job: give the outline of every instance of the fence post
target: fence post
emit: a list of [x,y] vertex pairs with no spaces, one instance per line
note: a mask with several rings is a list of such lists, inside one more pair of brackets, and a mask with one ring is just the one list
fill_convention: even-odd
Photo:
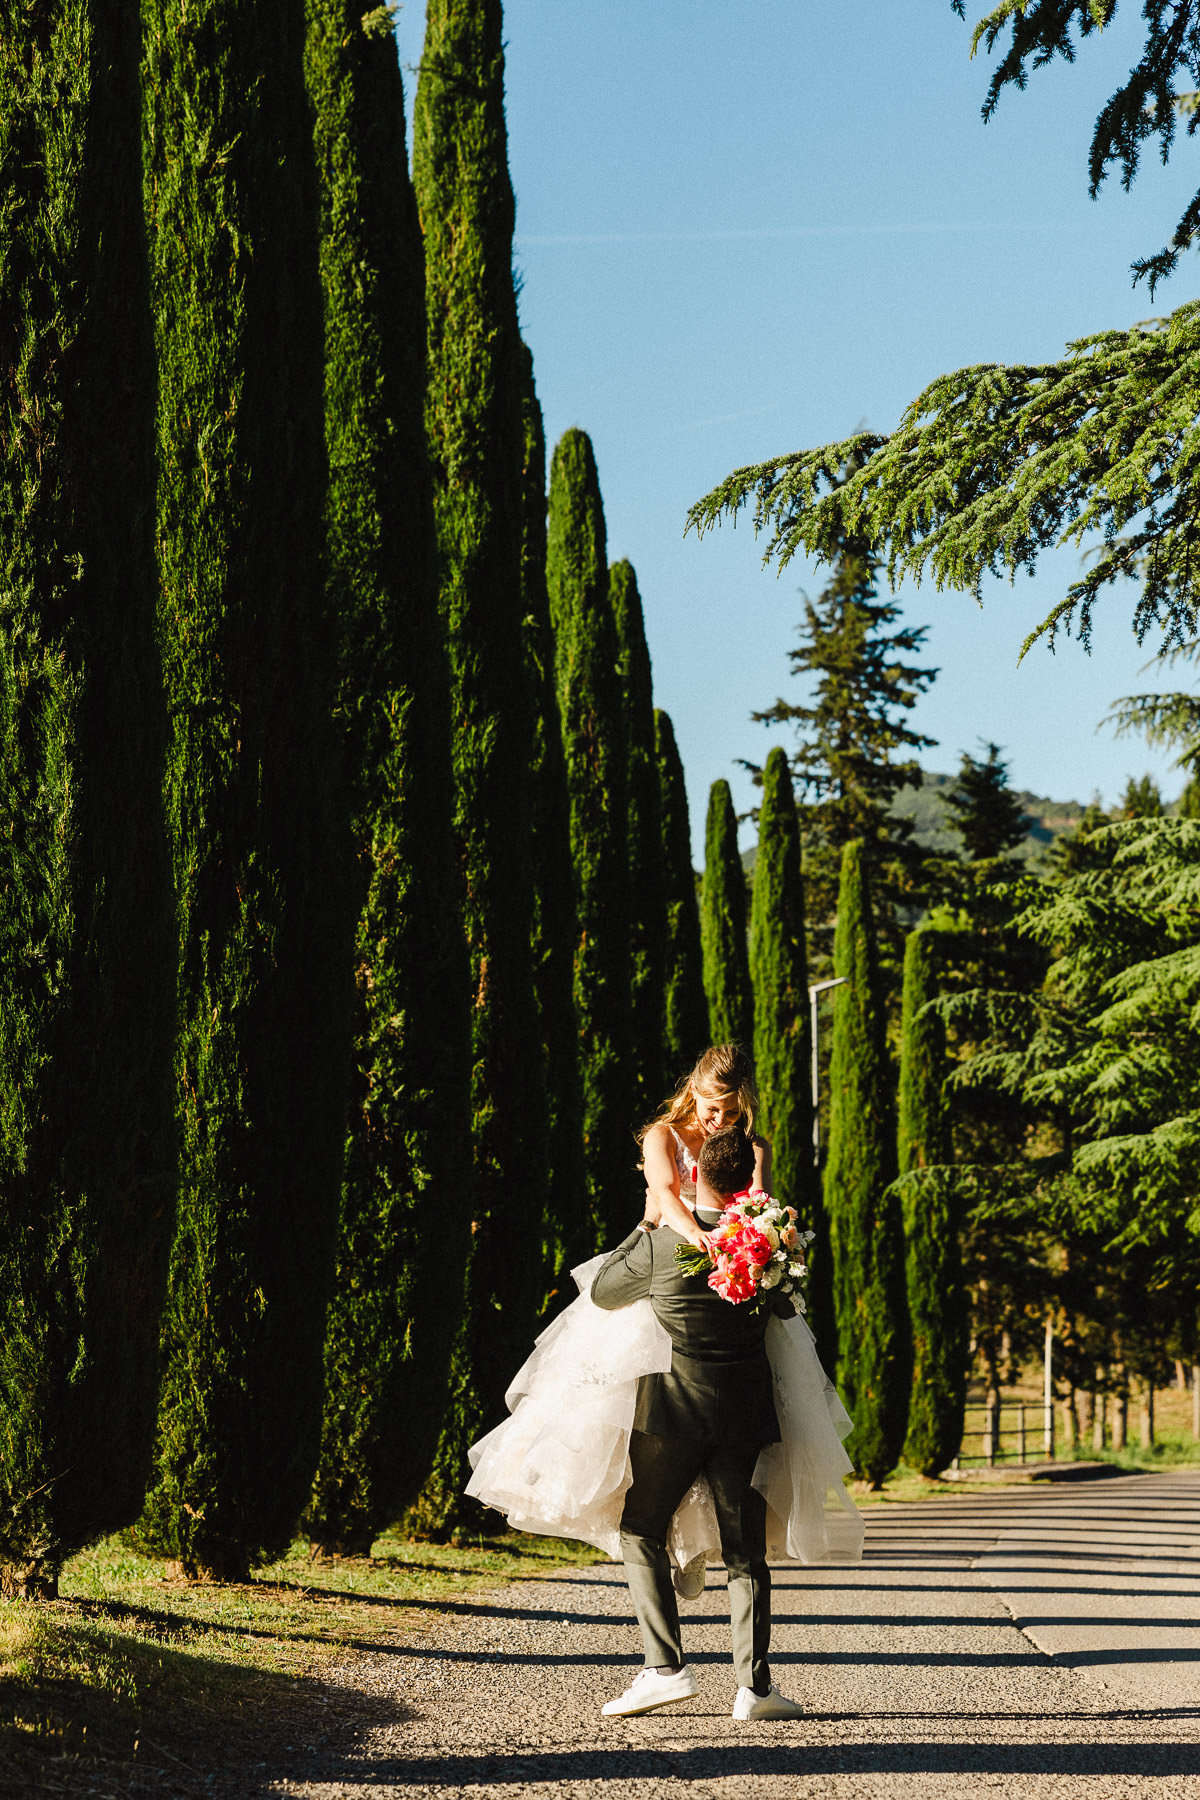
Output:
[[1026,1407],[1024,1403],[1019,1403],[1017,1410],[1017,1459],[1020,1464],[1024,1464],[1027,1458],[1026,1417]]
[[994,1465],[999,1446],[1000,1430],[1000,1403],[998,1394],[994,1392],[988,1394],[985,1416],[986,1421],[983,1442],[983,1457],[989,1465]]
[[1049,1460],[1053,1460],[1055,1452],[1052,1361],[1053,1335],[1053,1325],[1051,1317],[1047,1317],[1045,1324],[1044,1349],[1044,1455]]

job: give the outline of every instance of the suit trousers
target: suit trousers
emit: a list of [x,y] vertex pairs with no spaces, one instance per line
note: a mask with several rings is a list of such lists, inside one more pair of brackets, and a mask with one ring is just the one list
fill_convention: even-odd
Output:
[[626,1576],[641,1632],[647,1667],[684,1663],[677,1599],[666,1544],[671,1518],[688,1489],[702,1471],[707,1475],[712,1492],[728,1580],[735,1673],[739,1685],[765,1694],[769,1689],[770,1579],[765,1550],[766,1500],[750,1485],[760,1446],[729,1448],[698,1439],[668,1438],[634,1430],[629,1443],[632,1478],[622,1514],[621,1537]]

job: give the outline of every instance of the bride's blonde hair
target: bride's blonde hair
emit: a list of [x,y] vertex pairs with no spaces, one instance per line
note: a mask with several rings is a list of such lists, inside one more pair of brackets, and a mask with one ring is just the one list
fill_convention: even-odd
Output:
[[757,1099],[749,1058],[739,1044],[728,1043],[709,1047],[700,1057],[691,1072],[679,1085],[659,1113],[642,1128],[637,1141],[642,1142],[650,1129],[659,1122],[672,1126],[694,1122],[696,1117],[695,1097],[697,1092],[708,1098],[737,1100],[739,1111],[738,1121],[747,1133],[753,1133]]

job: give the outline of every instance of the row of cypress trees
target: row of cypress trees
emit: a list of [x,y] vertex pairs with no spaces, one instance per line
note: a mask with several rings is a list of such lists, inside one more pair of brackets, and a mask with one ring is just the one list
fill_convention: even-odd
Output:
[[72,1548],[121,1524],[192,1572],[230,1579],[287,1542],[301,1512],[316,1543],[358,1551],[420,1493],[418,1517],[439,1528],[455,1518],[468,1444],[495,1412],[551,1282],[628,1220],[640,1192],[632,1130],[708,1039],[683,779],[668,717],[654,711],[640,597],[628,563],[609,568],[596,464],[585,434],[570,431],[554,453],[547,518],[544,427],[514,299],[500,0],[430,0],[408,178],[401,78],[387,15],[350,0],[148,0],[141,22],[108,0],[22,12],[20,55],[6,63],[0,170],[15,226],[3,266],[5,481],[0,1049],[0,1304],[0,1577],[12,1591],[43,1592]]
[[737,823],[727,782],[714,783],[709,806],[702,911],[704,973],[712,1036],[752,1044],[763,1124],[774,1148],[773,1189],[798,1208],[816,1231],[809,1296],[810,1319],[857,1423],[851,1447],[859,1473],[878,1484],[904,1455],[911,1466],[932,1476],[956,1454],[961,1436],[967,1360],[958,1210],[953,1181],[944,1174],[947,1152],[943,1087],[947,1071],[944,1028],[937,1010],[939,933],[926,925],[906,939],[898,1085],[887,1043],[887,1017],[865,845],[854,839],[842,851],[833,966],[843,983],[834,991],[828,1146],[823,1176],[814,1160],[805,902],[799,826],[788,757],[776,746],[764,764],[749,930],[745,918],[745,880],[737,849]]

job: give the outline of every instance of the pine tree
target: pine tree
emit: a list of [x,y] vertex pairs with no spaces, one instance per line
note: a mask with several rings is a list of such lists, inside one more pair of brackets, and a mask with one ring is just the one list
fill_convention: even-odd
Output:
[[695,873],[693,869],[689,814],[683,772],[669,714],[655,710],[655,740],[660,789],[664,882],[666,901],[666,943],[663,1005],[665,1074],[668,1087],[684,1078],[709,1042],[707,1001],[705,996]]
[[[931,747],[934,741],[906,724],[906,717],[938,673],[910,660],[922,648],[928,630],[900,625],[901,607],[879,596],[879,562],[862,542],[848,537],[838,545],[830,579],[816,603],[806,599],[800,647],[789,654],[793,674],[816,678],[815,690],[808,705],[779,700],[753,718],[763,722],[794,724],[800,739],[791,764],[802,791],[808,911],[824,955],[837,897],[844,845],[855,840],[865,843],[881,899],[910,904],[920,891],[919,855],[912,842],[912,821],[892,814],[891,805],[900,788],[920,780],[920,766],[910,757],[895,761],[897,753]],[[890,912],[880,922],[890,927]]]
[[160,614],[173,724],[167,787],[183,933],[177,1083],[183,1160],[179,1218],[164,1327],[164,1382],[157,1481],[143,1518],[142,1538],[197,1572],[241,1579],[254,1557],[286,1546],[308,1495],[320,1443],[325,1302],[332,1274],[344,1133],[352,919],[346,888],[345,809],[331,718],[336,643],[326,613],[320,546],[325,480],[317,197],[303,76],[303,11],[282,0],[146,0],[146,188],[157,312]]
[[906,1433],[910,1365],[904,1285],[904,1252],[900,1208],[892,1183],[896,1170],[891,1075],[886,1048],[873,916],[862,844],[850,843],[843,852],[834,953],[835,971],[846,983],[835,990],[830,1081],[831,1098],[829,1148],[824,1190],[833,1250],[838,1382],[856,1426],[848,1447],[858,1473],[878,1487],[897,1462]]
[[799,829],[786,752],[780,746],[771,750],[764,770],[757,859],[754,872],[750,948],[754,1001],[754,1058],[763,1129],[773,1146],[772,1188],[822,1237],[821,1198],[813,1161],[810,1057],[811,1053],[803,883]]
[[666,905],[661,808],[656,752],[650,657],[645,637],[642,605],[634,571],[628,561],[618,561],[610,571],[610,594],[616,628],[627,735],[628,868],[631,905],[632,1026],[634,1043],[637,1119],[648,1120],[660,1102],[665,1083],[663,1006],[666,948]]
[[0,571],[0,1500],[0,1593],[52,1594],[63,1557],[137,1517],[151,1465],[158,1376],[158,1328],[174,1202],[173,1045],[175,940],[168,843],[161,797],[166,724],[155,631],[153,339],[141,198],[138,12],[114,0],[6,9],[0,74],[0,185],[5,223],[0,273]]
[[958,1452],[962,1436],[968,1356],[957,1196],[950,1159],[942,1084],[948,1071],[943,1022],[927,1005],[936,997],[936,934],[927,928],[910,933],[905,950],[898,1116],[899,1191],[903,1208],[907,1294],[913,1359],[912,1387],[904,1455],[909,1465],[928,1477],[940,1474]]
[[325,303],[326,434],[331,472],[326,531],[330,614],[341,623],[337,717],[344,734],[351,794],[355,906],[355,1059],[347,1127],[337,1273],[327,1324],[325,1409],[321,1456],[305,1526],[324,1547],[359,1553],[414,1499],[428,1471],[441,1423],[468,1233],[461,1202],[463,1144],[469,1135],[467,969],[455,892],[447,659],[438,615],[432,499],[424,432],[424,265],[405,147],[403,89],[394,37],[385,21],[367,30],[355,0],[307,0],[306,70],[321,191],[321,264]]
[[1008,785],[1008,766],[1001,758],[999,745],[986,743],[986,759],[978,760],[964,752],[956,782],[941,801],[950,816],[949,822],[962,838],[964,856],[973,862],[1001,859],[1025,841],[1029,825],[1018,798]]
[[576,924],[568,794],[555,679],[555,655],[547,586],[546,461],[543,419],[535,388],[532,353],[522,344],[522,413],[524,430],[522,562],[525,664],[531,695],[534,746],[531,764],[532,841],[535,847],[533,951],[541,1040],[546,1048],[548,1120],[549,1192],[545,1231],[547,1274],[552,1281],[592,1251],[592,1230],[583,1155],[582,1096],[573,988]]
[[576,885],[575,1001],[584,1101],[584,1153],[597,1247],[623,1237],[641,1192],[633,1134],[638,1121],[630,1003],[631,979],[626,782],[626,741],[615,622],[609,601],[604,514],[592,447],[585,433],[572,428],[558,441],[551,463],[547,573],[555,646],[557,691],[570,806],[571,851]]
[[719,779],[711,787],[706,826],[706,848],[701,910],[701,929],[704,987],[708,1002],[710,1039],[715,1043],[737,1042],[750,1051],[754,1037],[753,995],[748,958],[745,878],[737,843],[737,822],[728,782]]
[[545,1063],[539,1037],[532,954],[533,892],[529,775],[534,743],[523,653],[521,348],[512,275],[513,194],[507,169],[501,0],[430,0],[414,114],[413,176],[425,245],[429,384],[426,419],[433,463],[441,573],[440,604],[450,653],[456,836],[461,866],[473,1006],[473,1171],[463,1167],[472,1231],[464,1313],[454,1353],[451,1407],[418,1515],[428,1529],[445,1528],[460,1512],[469,1446],[487,1422],[502,1415],[504,1386],[526,1350],[543,1293],[542,1243],[547,1171]]
[[1151,775],[1147,773],[1139,779],[1128,777],[1123,793],[1114,811],[1113,817],[1119,820],[1129,820],[1141,818],[1159,818],[1164,816],[1164,808],[1159,788]]

